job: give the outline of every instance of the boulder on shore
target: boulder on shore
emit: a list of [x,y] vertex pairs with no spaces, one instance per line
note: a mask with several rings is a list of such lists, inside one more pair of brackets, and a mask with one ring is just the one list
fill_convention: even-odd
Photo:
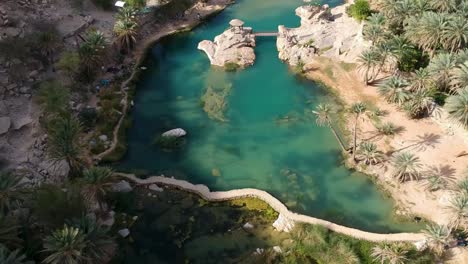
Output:
[[198,49],[204,51],[208,57],[211,64],[222,67],[237,68],[237,67],[242,68],[253,65],[256,57],[254,52],[255,42],[255,36],[252,32],[252,29],[247,27],[231,27],[222,33],[222,34],[215,37],[214,41],[204,40],[198,44]]

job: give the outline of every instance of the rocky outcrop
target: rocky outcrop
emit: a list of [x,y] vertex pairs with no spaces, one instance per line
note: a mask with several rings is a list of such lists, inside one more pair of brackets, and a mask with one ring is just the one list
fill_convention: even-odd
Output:
[[198,49],[204,51],[207,55],[211,64],[222,67],[227,66],[230,64],[235,67],[245,68],[245,67],[253,65],[255,58],[254,48],[255,46],[255,36],[252,32],[252,28],[231,28],[214,38],[214,41],[204,40],[198,44]]
[[296,9],[296,13],[301,19],[301,24],[299,28],[287,28],[280,25],[278,28],[279,35],[277,41],[277,46],[280,59],[287,62],[292,65],[296,65],[302,62],[306,64],[313,61],[316,56],[325,56],[347,62],[355,62],[356,57],[371,44],[362,38],[362,25],[352,18],[347,15],[345,11],[347,4],[330,9],[328,5],[318,6],[302,6]]
[[177,138],[185,136],[187,134],[186,131],[181,128],[177,128],[175,129],[174,129],[167,131],[162,134],[162,137],[175,137]]

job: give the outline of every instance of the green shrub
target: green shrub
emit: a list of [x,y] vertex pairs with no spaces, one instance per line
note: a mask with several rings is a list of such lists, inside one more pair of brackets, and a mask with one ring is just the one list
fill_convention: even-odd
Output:
[[359,21],[361,21],[367,19],[367,17],[371,15],[371,11],[369,3],[367,0],[356,0],[355,3],[350,6],[347,10],[347,14]]
[[146,6],[146,0],[125,0],[125,2],[126,2],[128,6],[135,8],[142,8]]

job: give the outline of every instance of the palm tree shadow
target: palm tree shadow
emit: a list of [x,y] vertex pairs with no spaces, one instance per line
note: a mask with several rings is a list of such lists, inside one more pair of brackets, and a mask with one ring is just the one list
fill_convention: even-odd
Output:
[[414,140],[410,140],[411,144],[408,145],[399,149],[395,150],[390,153],[391,154],[405,150],[409,149],[413,149],[417,151],[423,151],[428,150],[426,149],[430,147],[434,149],[436,144],[440,143],[440,135],[432,133],[426,133],[422,135],[418,135],[416,139]]
[[427,171],[423,174],[430,175],[437,175],[444,178],[448,181],[452,183],[456,181],[455,172],[456,174],[456,169],[449,165],[441,165],[437,166],[429,166]]

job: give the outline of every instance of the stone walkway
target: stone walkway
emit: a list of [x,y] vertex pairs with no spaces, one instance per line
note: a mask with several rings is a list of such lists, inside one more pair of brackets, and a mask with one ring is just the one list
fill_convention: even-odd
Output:
[[292,221],[323,226],[332,231],[360,239],[377,242],[386,241],[400,241],[413,242],[420,241],[425,239],[425,235],[421,233],[401,233],[385,234],[373,233],[338,225],[328,221],[308,216],[295,213],[288,210],[284,204],[267,192],[261,190],[249,188],[226,191],[215,192],[211,192],[207,186],[199,184],[195,185],[186,181],[159,176],[152,176],[145,179],[141,179],[132,174],[117,173],[117,175],[132,181],[139,185],[160,184],[173,187],[196,194],[209,201],[222,201],[235,199],[245,197],[251,197],[260,199],[267,203],[276,211],[284,217]]

